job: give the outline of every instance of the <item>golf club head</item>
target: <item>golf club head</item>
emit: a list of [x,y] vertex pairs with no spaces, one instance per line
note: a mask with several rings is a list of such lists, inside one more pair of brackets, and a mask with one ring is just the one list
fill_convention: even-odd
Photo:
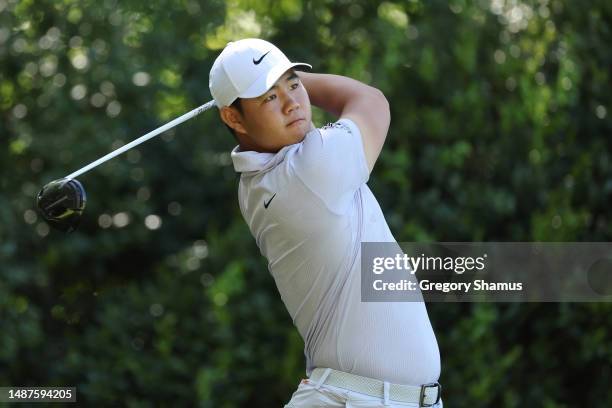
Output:
[[37,197],[37,206],[43,217],[52,227],[65,232],[71,232],[75,230],[79,224],[81,216],[86,204],[86,194],[83,186],[77,179],[67,179],[63,178],[49,183],[42,188]]

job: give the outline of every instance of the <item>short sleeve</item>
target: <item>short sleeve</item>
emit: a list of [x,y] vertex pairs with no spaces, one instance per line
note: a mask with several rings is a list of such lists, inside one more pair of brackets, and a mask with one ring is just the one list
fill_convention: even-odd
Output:
[[355,193],[368,179],[369,175],[360,130],[353,121],[344,118],[336,122],[310,132],[306,136],[297,152],[293,158],[292,166],[297,176],[307,188],[320,198],[327,206],[331,210],[337,213],[342,213],[353,198]]

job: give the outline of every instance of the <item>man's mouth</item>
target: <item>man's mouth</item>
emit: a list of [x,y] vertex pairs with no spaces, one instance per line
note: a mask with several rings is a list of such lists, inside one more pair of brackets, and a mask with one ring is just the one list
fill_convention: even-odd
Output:
[[287,127],[289,127],[300,122],[300,121],[304,121],[306,119],[300,118],[297,119],[293,121],[288,124],[287,123]]

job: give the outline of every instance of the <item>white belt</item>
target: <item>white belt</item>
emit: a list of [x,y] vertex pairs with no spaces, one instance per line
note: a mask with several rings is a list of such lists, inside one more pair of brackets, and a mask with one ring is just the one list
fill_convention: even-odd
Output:
[[419,404],[419,407],[431,407],[439,402],[441,394],[441,386],[438,382],[415,386],[393,384],[370,378],[331,369],[321,368],[315,368],[310,376],[309,380],[320,385],[324,384],[345,389],[372,396],[381,398],[385,398],[385,390],[388,399],[403,402]]

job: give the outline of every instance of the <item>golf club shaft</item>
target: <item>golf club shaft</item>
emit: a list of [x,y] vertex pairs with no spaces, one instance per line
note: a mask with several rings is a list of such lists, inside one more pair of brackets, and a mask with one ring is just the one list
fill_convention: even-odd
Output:
[[216,101],[212,100],[205,104],[179,117],[156,129],[121,147],[102,157],[65,177],[68,179],[72,179],[82,174],[113,158],[138,145],[156,136],[161,133],[174,127],[198,115],[214,106]]

